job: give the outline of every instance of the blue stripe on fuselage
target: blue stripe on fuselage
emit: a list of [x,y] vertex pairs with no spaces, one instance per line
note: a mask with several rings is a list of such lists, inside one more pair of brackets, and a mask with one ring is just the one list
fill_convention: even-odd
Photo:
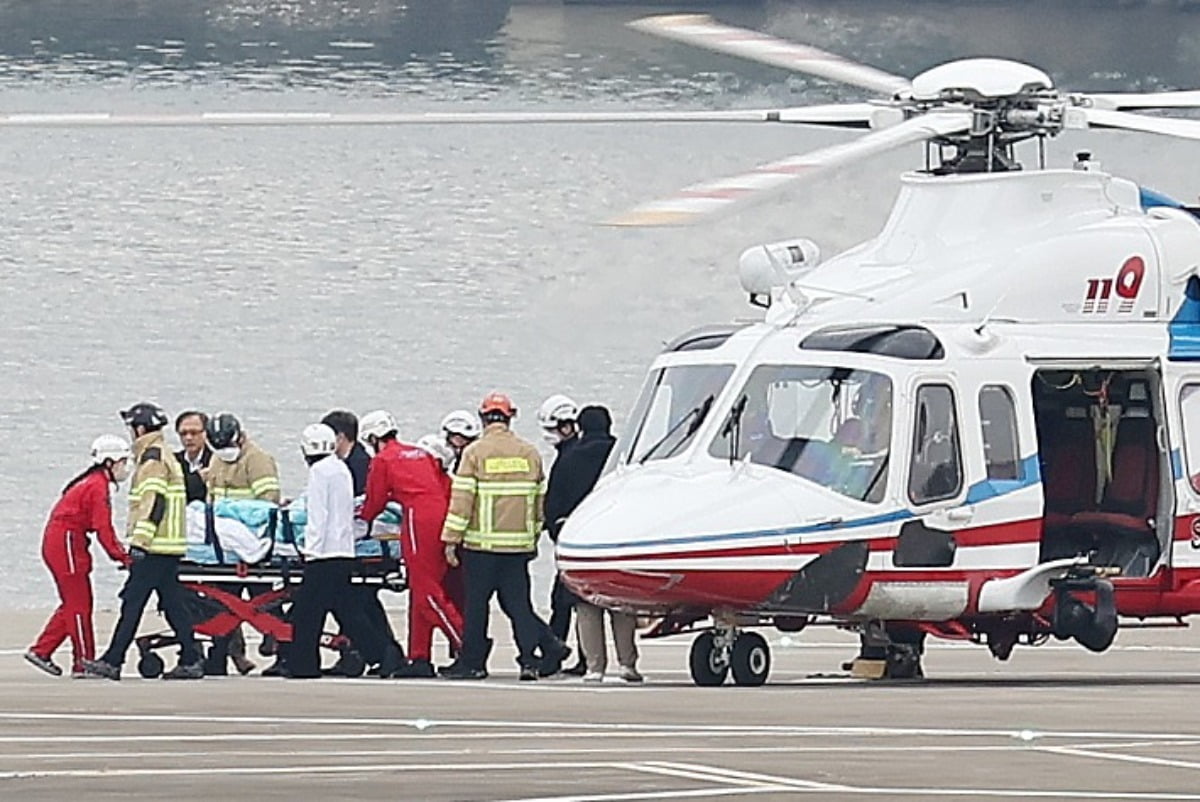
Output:
[[[769,536],[799,535],[859,528],[908,520],[919,516],[913,510],[906,509],[844,521],[833,521],[794,527],[706,535],[684,536],[619,543],[576,543],[560,540],[560,545],[566,548],[582,550],[592,550],[687,545],[725,541],[733,542]],[[1039,457],[1035,454],[1021,460],[1020,478],[1015,480],[985,480],[977,483],[969,488],[963,504],[973,504],[1003,496],[1041,483]]]

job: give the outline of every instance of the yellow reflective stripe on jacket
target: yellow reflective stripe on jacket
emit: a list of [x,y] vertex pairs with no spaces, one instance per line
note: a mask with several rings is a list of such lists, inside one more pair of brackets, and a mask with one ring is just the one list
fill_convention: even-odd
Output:
[[444,521],[444,527],[452,531],[461,533],[465,531],[469,524],[469,519],[448,512]]
[[509,551],[532,551],[537,543],[533,535],[527,532],[509,533],[493,532],[485,535],[479,532],[469,532],[465,535],[463,543],[467,547],[475,550],[486,551],[500,550]]
[[531,466],[528,460],[523,457],[491,457],[485,458],[483,468],[486,473],[491,474],[516,473],[527,473],[531,470]]
[[451,485],[452,491],[456,490],[466,492],[473,493],[477,490],[478,483],[476,479],[469,477],[454,475],[451,480]]
[[250,488],[251,493],[256,497],[261,497],[272,491],[279,491],[281,488],[278,478],[274,476],[264,476],[252,482]]
[[232,487],[214,487],[210,494],[213,500],[223,499],[242,500],[253,499],[255,495],[250,488]]

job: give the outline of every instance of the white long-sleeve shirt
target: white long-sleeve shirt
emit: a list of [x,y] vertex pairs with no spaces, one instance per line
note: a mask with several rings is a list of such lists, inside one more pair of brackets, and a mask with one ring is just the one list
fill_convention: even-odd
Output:
[[311,465],[306,494],[308,522],[305,532],[303,551],[306,558],[312,560],[339,558],[353,558],[355,554],[353,524],[354,510],[353,482],[351,473],[343,461],[335,455],[331,455]]

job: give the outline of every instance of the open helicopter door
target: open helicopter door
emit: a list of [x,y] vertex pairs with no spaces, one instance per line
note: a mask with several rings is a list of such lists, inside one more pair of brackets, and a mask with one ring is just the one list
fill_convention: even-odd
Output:
[[1086,555],[1092,565],[1118,571],[1119,582],[1153,577],[1169,560],[1175,505],[1172,459],[1167,447],[1166,408],[1161,368],[1157,362],[1134,363],[1127,361],[1087,365],[1058,364],[1041,366],[1034,372],[1032,389],[1044,501],[1041,558],[1043,562]]

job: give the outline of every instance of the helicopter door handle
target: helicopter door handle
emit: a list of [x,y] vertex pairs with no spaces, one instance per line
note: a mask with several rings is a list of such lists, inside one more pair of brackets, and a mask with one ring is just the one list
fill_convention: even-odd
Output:
[[950,522],[959,523],[964,523],[972,520],[974,513],[972,508],[968,506],[949,509],[944,514],[945,519]]

